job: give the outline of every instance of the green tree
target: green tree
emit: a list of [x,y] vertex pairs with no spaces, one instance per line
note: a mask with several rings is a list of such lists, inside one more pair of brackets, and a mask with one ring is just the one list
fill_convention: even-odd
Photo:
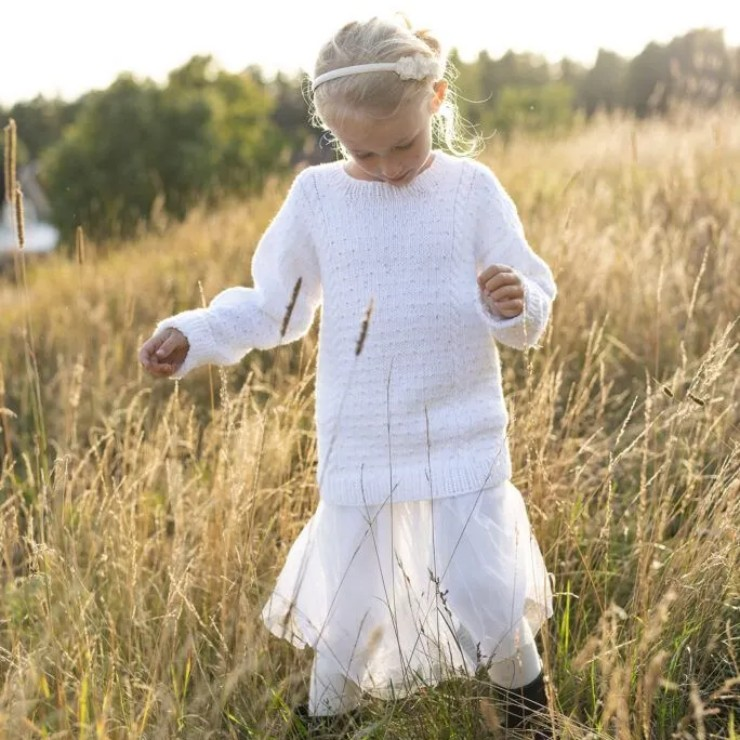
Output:
[[544,86],[505,86],[500,92],[499,99],[495,109],[487,114],[483,121],[484,132],[489,133],[495,131],[508,137],[515,131],[543,132],[552,133],[562,130],[571,125],[573,117],[573,100],[574,92],[571,86],[561,82],[554,82]]
[[458,94],[457,103],[460,113],[465,120],[475,125],[479,124],[483,107],[482,102],[479,97],[479,71],[476,63],[469,64],[462,61],[457,50],[453,48],[449,54],[448,60],[452,75],[452,80]]
[[565,56],[560,62],[558,66],[558,79],[565,84],[569,85],[575,89],[577,89],[582,81],[585,77],[588,71],[583,65]]
[[629,65],[625,94],[626,105],[640,117],[644,117],[653,112],[664,112],[667,106],[666,85],[669,76],[670,64],[665,48],[657,43],[649,43],[638,56],[632,59]]
[[[246,194],[259,190],[268,174],[279,166],[282,150],[289,146],[287,136],[271,124],[276,102],[262,80],[260,72],[254,67],[238,75],[220,70],[210,56],[198,56],[170,74],[168,86],[162,94],[168,118],[189,128],[191,135],[181,138],[188,151],[172,152],[171,168],[188,168],[187,176],[169,178],[164,182],[189,184],[178,199],[185,208],[191,204],[193,192],[213,198],[227,193]],[[181,159],[194,158],[195,164],[188,164]],[[197,131],[201,138],[194,147]]]
[[213,101],[214,116],[213,120],[219,154],[216,177],[218,188],[225,192],[245,194],[261,189],[267,176],[278,167],[282,151],[287,144],[286,138],[271,123],[275,102],[265,87],[247,74],[237,75],[220,72],[215,83],[215,97]]
[[202,197],[212,194],[217,185],[218,144],[213,127],[213,106],[206,92],[194,90],[174,90],[170,86],[158,95],[157,116],[152,128],[152,171],[156,179],[156,191],[161,195],[164,212],[178,219],[183,219],[188,210]]
[[673,39],[666,47],[652,42],[629,64],[626,87],[626,104],[641,117],[654,113],[665,113],[673,101],[689,101],[695,105],[712,106],[733,91],[733,66],[732,52],[726,48],[722,31],[699,29]]
[[307,111],[307,106],[303,91],[302,74],[292,78],[279,72],[273,81],[268,85],[268,89],[274,101],[274,107],[271,117],[271,121],[283,135],[288,149],[287,154],[292,163],[304,154],[314,149],[321,133],[310,124]]
[[74,119],[79,107],[79,102],[69,103],[57,98],[49,99],[39,95],[29,101],[16,102],[7,114],[17,122],[18,136],[27,149],[30,159],[37,159],[43,151],[59,139],[65,127],[71,123]]
[[[464,79],[473,81],[468,83],[473,99],[466,118],[481,127],[485,133],[495,130],[509,132],[516,121],[536,128],[549,125],[543,119],[552,117],[552,106],[560,108],[567,83],[555,84],[556,71],[541,57],[527,53],[518,54],[510,50],[496,61],[485,51],[481,51],[470,70],[463,70]],[[533,115],[531,109],[541,112]]]
[[585,110],[587,115],[591,116],[597,109],[604,109],[610,112],[623,107],[628,64],[626,60],[614,53],[600,48],[593,68],[586,73],[578,87],[578,102]]
[[666,51],[669,58],[669,78],[666,82],[669,99],[688,101],[696,105],[710,106],[715,104],[726,95],[731,93],[733,85],[733,59],[725,44],[722,30],[697,29],[674,39],[669,43]]
[[481,52],[477,62],[479,74],[479,86],[478,93],[482,96],[494,95],[492,99],[494,104],[498,95],[505,86],[514,87],[534,87],[548,84],[552,78],[549,66],[542,57],[528,53],[519,54],[509,50],[498,60],[492,60],[486,52]]
[[43,161],[56,223],[67,238],[79,223],[96,239],[131,235],[139,225],[149,222],[156,202],[160,203],[165,214],[181,219],[192,205],[200,200],[212,202],[226,194],[248,194],[261,188],[268,173],[274,171],[285,143],[283,135],[269,122],[274,103],[266,88],[247,74],[231,74],[218,69],[210,57],[196,57],[170,74],[167,86],[161,89],[148,80],[139,82],[129,75],[121,75],[107,90],[86,96],[76,121],[66,129],[62,139],[49,150]]
[[89,94],[76,121],[66,129],[60,142],[49,150],[42,161],[55,223],[68,238],[81,223],[94,238],[131,234],[139,222],[147,218],[157,193],[159,182],[153,164],[153,143],[157,141],[157,123],[158,91],[152,82],[137,83],[130,75],[121,75],[106,91]]

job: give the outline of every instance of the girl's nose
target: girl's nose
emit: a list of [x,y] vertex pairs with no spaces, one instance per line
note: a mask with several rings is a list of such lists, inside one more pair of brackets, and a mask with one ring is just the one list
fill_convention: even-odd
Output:
[[398,179],[403,173],[401,165],[397,164],[391,165],[383,165],[381,169],[384,178],[390,180]]

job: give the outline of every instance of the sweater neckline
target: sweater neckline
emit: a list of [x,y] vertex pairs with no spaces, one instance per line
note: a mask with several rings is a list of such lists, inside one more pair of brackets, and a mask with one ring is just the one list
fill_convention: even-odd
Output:
[[341,160],[335,163],[336,170],[343,185],[348,192],[366,194],[368,193],[401,198],[406,195],[428,192],[434,184],[439,179],[440,173],[444,166],[444,159],[448,156],[445,152],[436,149],[431,152],[434,156],[430,165],[409,182],[401,186],[397,186],[390,183],[377,180],[365,180],[353,177],[345,169],[346,160]]

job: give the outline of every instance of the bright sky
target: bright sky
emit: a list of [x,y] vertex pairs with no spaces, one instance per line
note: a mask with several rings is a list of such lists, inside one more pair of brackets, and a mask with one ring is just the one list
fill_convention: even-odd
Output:
[[2,12],[3,33],[0,42],[0,104],[7,105],[42,94],[72,99],[92,88],[106,88],[120,72],[127,71],[163,82],[168,72],[197,54],[212,54],[223,68],[236,72],[251,64],[260,64],[269,75],[280,69],[289,72],[311,69],[317,49],[346,21],[403,10],[416,25],[433,28],[447,47],[456,47],[467,62],[484,48],[496,58],[509,49],[541,53],[553,62],[566,55],[591,65],[600,46],[631,58],[651,40],[663,43],[696,27],[723,28],[728,45],[740,46],[740,11],[733,0],[544,0],[449,0],[445,3],[428,0],[276,0],[207,0],[203,2],[164,0],[131,0],[115,3],[107,0],[8,0]]

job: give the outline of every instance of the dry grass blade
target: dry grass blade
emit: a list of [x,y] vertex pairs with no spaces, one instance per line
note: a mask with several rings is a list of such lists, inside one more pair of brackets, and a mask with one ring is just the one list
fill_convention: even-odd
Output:
[[[287,554],[319,502],[313,396],[319,332],[220,372],[222,403],[214,403],[210,374],[194,372],[179,388],[132,375],[140,331],[174,310],[206,303],[206,294],[234,285],[234,264],[245,264],[245,242],[256,246],[286,194],[277,186],[252,203],[193,211],[185,222],[101,256],[79,231],[76,260],[52,257],[0,286],[0,610],[0,736],[222,737],[286,737],[289,707],[305,701],[311,657],[264,630],[260,611]],[[526,508],[553,579],[555,615],[542,627],[542,656],[552,687],[552,726],[559,739],[732,737],[737,734],[739,624],[737,619],[740,501],[738,430],[740,377],[736,340],[740,295],[740,211],[740,114],[717,109],[680,125],[671,120],[598,119],[560,138],[517,138],[491,152],[495,169],[518,205],[531,242],[554,269],[560,290],[549,334],[540,349],[526,355],[500,347],[515,484],[526,483]],[[359,732],[390,738],[480,737],[472,728],[496,730],[496,706],[477,701],[489,695],[477,680],[453,699],[447,686],[394,702],[368,702]],[[374,303],[363,314],[339,317],[351,322],[349,374],[326,407],[334,424],[326,461],[346,428],[345,401],[361,382],[373,340]],[[412,430],[433,451],[448,391],[410,395],[400,401],[428,409],[426,427]],[[280,337],[290,337],[302,285],[293,288]],[[431,597],[450,589],[444,608],[456,615],[456,582],[435,584]],[[457,419],[449,454],[465,450],[466,419]],[[407,356],[410,367],[436,358],[412,345]],[[383,646],[368,629],[362,644],[380,660]],[[411,555],[432,549],[410,527]],[[286,628],[308,624],[297,599]],[[438,292],[439,311],[466,309]],[[346,580],[359,601],[370,583]],[[418,386],[425,389],[427,365],[419,365]],[[300,578],[301,592],[322,590]],[[30,258],[30,235],[18,266]],[[207,274],[206,290],[193,279]]]
[[6,399],[6,391],[5,380],[2,361],[0,363],[0,425],[2,432],[4,454],[9,461],[12,456],[11,436],[10,423],[9,419],[17,417],[14,413],[5,407]]

